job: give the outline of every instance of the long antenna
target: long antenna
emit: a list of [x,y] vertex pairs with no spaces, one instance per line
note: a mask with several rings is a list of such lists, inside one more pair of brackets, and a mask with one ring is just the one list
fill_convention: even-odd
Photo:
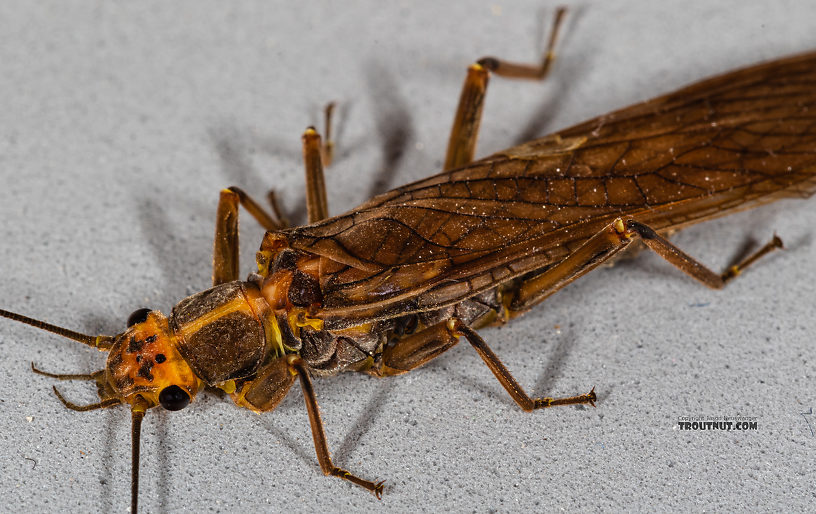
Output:
[[131,482],[131,514],[137,514],[138,510],[139,472],[140,462],[140,434],[143,417],[148,407],[147,401],[140,396],[137,396],[131,407],[132,419],[132,459]]
[[0,316],[6,318],[26,324],[73,340],[101,350],[106,350],[111,348],[113,344],[113,338],[105,335],[92,336],[84,334],[61,327],[32,318],[8,311],[0,309]]

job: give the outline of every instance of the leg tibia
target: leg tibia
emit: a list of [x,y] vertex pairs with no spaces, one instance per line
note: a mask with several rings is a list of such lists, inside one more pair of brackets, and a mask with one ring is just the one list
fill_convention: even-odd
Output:
[[500,360],[477,333],[465,323],[456,318],[451,318],[406,337],[387,347],[383,353],[383,365],[381,376],[400,374],[416,368],[428,362],[456,344],[460,336],[464,336],[471,344],[502,385],[523,410],[528,411],[560,405],[579,404],[588,403],[593,405],[596,398],[594,390],[587,394],[564,398],[533,398],[529,397]]
[[449,139],[444,168],[446,170],[457,168],[468,164],[473,161],[482,113],[483,102],[490,73],[509,78],[544,79],[548,73],[555,56],[554,50],[560,25],[566,12],[566,8],[559,8],[555,16],[548,46],[540,62],[532,65],[512,63],[492,57],[482,58],[468,68],[467,76],[460,94],[460,98]]
[[712,288],[719,289],[763,256],[775,250],[783,247],[781,239],[776,236],[764,246],[737,265],[732,266],[719,275],[687,254],[660,235],[650,227],[634,220],[624,220],[619,218],[590,238],[579,248],[564,259],[543,272],[524,281],[517,289],[509,304],[510,312],[523,311],[538,303],[576,279],[607,261],[638,238],[649,248],[686,274]]

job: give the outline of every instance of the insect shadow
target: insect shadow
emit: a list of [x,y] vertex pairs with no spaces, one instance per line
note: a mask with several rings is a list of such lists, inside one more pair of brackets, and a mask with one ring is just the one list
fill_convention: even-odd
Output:
[[[529,109],[532,113],[528,118],[527,122],[515,138],[512,144],[521,144],[541,136],[551,128],[551,121],[556,118],[561,109],[568,104],[568,95],[571,89],[569,85],[578,83],[586,70],[591,68],[593,59],[602,53],[597,51],[597,40],[590,38],[581,41],[581,45],[571,45],[568,40],[576,33],[575,27],[584,12],[583,8],[575,7],[565,27],[562,44],[565,54],[558,58],[557,63],[558,70],[550,75],[545,83],[548,93],[543,101]],[[546,43],[547,26],[545,13],[543,11],[536,17],[540,20],[535,40],[540,42],[532,55],[541,55],[543,48]],[[571,48],[576,48],[581,52],[577,54],[569,53]]]
[[[173,305],[180,299],[190,294],[190,284],[202,285],[198,267],[192,271],[189,266],[185,266],[183,255],[208,256],[212,253],[211,239],[180,236],[184,232],[174,228],[174,223],[164,207],[159,203],[151,199],[149,194],[145,192],[138,204],[139,220],[142,236],[139,241],[144,241],[149,248],[161,273],[161,287],[142,292],[137,290],[132,293],[134,298],[150,298],[154,305],[149,307]],[[193,209],[197,211],[192,215],[197,219],[213,220],[215,209],[207,210],[202,204],[198,205],[184,203],[184,210]],[[117,326],[108,332],[115,332],[122,328]],[[211,230],[206,230],[208,236]]]
[[[259,135],[248,130],[222,124],[220,128],[210,130],[209,135],[221,163],[221,169],[226,179],[223,187],[234,185],[252,191],[269,191],[274,177],[288,173],[297,178],[296,191],[288,188],[275,189],[276,197],[289,221],[297,225],[306,220],[306,207],[303,197],[304,188],[301,156],[299,150],[298,138],[296,134],[289,140],[284,141]],[[258,152],[275,157],[289,164],[286,170],[270,170],[266,173],[260,172],[252,161],[252,155]],[[295,197],[296,201],[286,201]]]
[[[276,418],[271,416],[254,416],[268,433],[270,433],[274,441],[279,442],[286,448],[291,455],[295,455],[300,460],[310,466],[313,466],[313,459],[310,453],[306,451],[304,445],[300,444],[287,432],[280,428],[280,421],[276,422]],[[294,393],[285,398],[279,407],[284,413],[290,407],[295,409],[300,406],[293,403],[302,404],[303,400]]]
[[[333,453],[334,459],[339,463],[347,460],[358,444],[373,425],[378,413],[382,412],[387,398],[391,396],[396,385],[395,381],[378,381],[374,391],[366,401],[365,405],[359,409],[360,414]],[[304,444],[293,439],[289,433],[281,429],[273,416],[264,416],[258,417],[253,414],[252,418],[257,419],[273,438],[284,446],[294,455],[309,466],[314,466],[314,460],[312,455]],[[300,411],[303,401],[300,394],[289,394],[277,409],[277,412]],[[358,379],[362,377],[348,377],[354,379]]]
[[[117,412],[110,409],[104,411],[104,423],[107,429],[103,432],[106,434],[101,458],[103,470],[113,470],[114,455],[114,451],[120,448],[117,431],[115,428],[120,418]],[[114,506],[113,501],[115,494],[111,473],[107,473],[99,476],[100,488],[100,499],[99,497],[100,512],[108,513],[113,511]]]
[[335,456],[339,462],[346,461],[353,450],[360,440],[364,440],[364,435],[370,430],[373,425],[378,413],[385,412],[384,408],[386,400],[390,396],[396,385],[396,381],[381,381],[376,387],[376,391],[368,400],[361,410],[359,415],[343,440],[337,448],[335,452]]
[[166,412],[162,412],[156,418],[155,424],[156,428],[157,460],[158,460],[157,495],[158,503],[161,511],[167,511],[170,497],[170,487],[171,479],[170,474],[171,464],[168,459],[170,452],[167,442],[169,437],[168,432],[168,417]]
[[371,62],[366,68],[365,74],[373,107],[376,131],[381,136],[381,161],[375,173],[368,197],[372,197],[389,189],[409,146],[414,139],[415,135],[409,108],[404,99],[398,94],[399,84],[387,67],[378,62]]
[[551,394],[550,392],[554,390],[556,379],[562,375],[561,371],[565,364],[567,359],[570,354],[570,350],[575,344],[576,338],[572,330],[563,327],[555,337],[549,338],[552,345],[554,340],[554,347],[551,352],[547,363],[536,382],[534,391],[539,391],[543,394]]
[[[221,168],[227,180],[223,186],[235,185],[250,190],[263,191],[269,189],[275,174],[291,173],[298,178],[296,191],[274,191],[285,215],[293,225],[304,224],[306,217],[306,205],[303,200],[305,188],[303,183],[302,160],[297,135],[285,141],[261,136],[225,123],[218,128],[209,131],[209,136],[221,163]],[[371,61],[365,68],[365,76],[374,115],[375,133],[380,136],[381,157],[374,173],[369,192],[364,198],[375,196],[387,190],[392,184],[407,151],[415,137],[409,106],[403,97],[398,94],[399,82],[384,64]],[[335,164],[363,145],[361,141],[347,141],[345,136],[347,124],[353,105],[351,101],[337,101],[332,123],[335,143]],[[250,157],[259,151],[291,163],[291,170],[276,170],[268,174],[260,173]],[[312,125],[320,125],[312,120]]]
[[[540,374],[532,390],[536,394],[549,395],[554,389],[556,379],[562,375],[562,369],[567,361],[576,340],[569,330],[562,329],[562,334],[541,341],[535,340],[535,345],[539,348],[552,348],[546,364]],[[508,405],[516,405],[512,399],[501,394],[501,389],[495,388],[493,382],[482,380],[482,377],[465,374],[459,371],[462,366],[449,366],[446,360],[461,359],[461,355],[456,356],[450,351],[449,355],[445,355],[426,365],[427,369],[439,368],[462,384],[464,390],[478,392],[480,397]],[[502,337],[509,344],[524,345],[532,343],[519,337]],[[502,326],[494,328],[494,333],[500,333],[506,328]],[[468,353],[468,348],[461,346],[460,351]],[[513,353],[512,349],[505,348],[508,354]]]

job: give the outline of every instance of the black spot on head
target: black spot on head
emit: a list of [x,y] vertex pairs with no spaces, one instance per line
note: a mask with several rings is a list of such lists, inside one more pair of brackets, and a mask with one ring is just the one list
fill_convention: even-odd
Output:
[[141,362],[142,357],[140,356],[142,355],[137,355],[136,358],[136,363]]
[[165,355],[160,353],[161,354],[157,354],[155,358],[156,363],[160,364],[166,361],[166,357]]
[[144,344],[144,341],[137,340],[135,337],[131,337],[126,352],[130,353],[140,352]]
[[154,377],[150,372],[154,365],[153,360],[145,359],[140,366],[137,374],[141,377],[146,379],[148,381],[152,381]]
[[145,339],[145,342],[149,344],[155,342],[157,338],[157,334],[156,336],[155,334],[150,336]]

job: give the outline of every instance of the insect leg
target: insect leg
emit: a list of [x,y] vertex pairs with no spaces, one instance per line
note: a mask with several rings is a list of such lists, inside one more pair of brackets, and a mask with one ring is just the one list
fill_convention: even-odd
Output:
[[331,102],[326,105],[324,112],[324,119],[325,141],[321,148],[321,153],[323,161],[323,166],[327,167],[331,166],[333,160],[334,146],[334,142],[332,138],[332,120],[335,107],[335,102]]
[[445,160],[444,169],[448,170],[466,165],[473,160],[483,108],[483,104],[490,73],[510,78],[519,78],[541,80],[546,77],[555,58],[554,50],[560,25],[566,12],[566,8],[562,7],[556,11],[548,45],[540,63],[535,65],[513,63],[490,57],[480,59],[469,67],[460,97],[450,136]]
[[290,361],[290,369],[299,377],[310,422],[311,429],[318,461],[325,475],[338,477],[369,490],[380,500],[382,494],[384,481],[374,482],[362,479],[343,469],[335,466],[332,462],[314,390],[309,376],[307,367],[303,360],[298,357],[293,357]]
[[455,335],[462,335],[468,340],[502,385],[510,395],[522,409],[529,412],[536,409],[552,407],[562,405],[587,404],[594,405],[596,398],[594,387],[589,393],[570,397],[558,398],[545,397],[537,398],[531,398],[523,389],[496,355],[479,335],[471,328],[456,318],[453,318],[447,321],[447,327]]
[[404,337],[385,346],[382,357],[382,368],[379,376],[387,376],[398,375],[417,368],[432,360],[458,343],[458,336],[454,335],[447,327],[447,322],[441,322]]
[[[335,103],[331,102],[325,106],[324,114],[326,139],[321,145],[320,137],[316,130],[310,127],[303,136],[303,151],[306,175],[306,197],[309,222],[319,221],[328,217],[327,197],[323,172],[323,168],[331,165],[334,153],[334,142],[332,138],[332,121]],[[288,227],[289,223],[278,203],[274,190],[270,190],[267,195],[267,199],[273,211],[276,221],[274,227],[268,227],[259,219],[262,225],[268,230],[277,230]],[[257,207],[264,217],[266,214]],[[319,148],[319,156],[314,150]]]
[[248,195],[238,187],[232,186],[221,191],[217,210],[213,257],[213,286],[239,279],[239,263],[238,204],[242,205],[266,230],[279,230],[284,227],[282,223],[270,216]]
[[783,248],[782,240],[776,235],[761,248],[740,263],[730,267],[724,272],[720,274],[715,273],[707,267],[686,254],[667,240],[655,232],[652,228],[633,220],[627,220],[626,229],[638,234],[647,246],[677,268],[711,288],[719,289],[763,256],[777,249]]
[[764,255],[778,248],[782,248],[782,240],[776,236],[759,250],[740,263],[731,267],[721,274],[717,274],[685,253],[646,225],[630,219],[625,221],[619,217],[562,261],[538,275],[527,280],[518,287],[508,306],[511,311],[522,311],[543,300],[569,283],[595,268],[626,247],[638,237],[647,246],[682,271],[711,288],[722,288],[727,282]]
[[[241,189],[235,186],[231,186],[227,189],[238,195],[238,201],[257,222],[266,230],[279,230],[286,227],[288,224],[283,222],[276,200],[269,200],[275,216],[270,216],[265,210],[246,193]],[[270,191],[270,195],[274,198],[274,193]]]
[[530,398],[501,361],[478,334],[466,324],[455,317],[431,326],[400,340],[394,345],[387,347],[383,353],[383,376],[403,373],[421,366],[457,344],[460,336],[464,336],[479,354],[501,384],[521,408],[526,411],[562,405],[589,403],[593,405],[596,398],[594,390],[587,394],[557,399],[548,397],[540,398]]
[[280,207],[274,190],[270,190],[267,194],[267,200],[271,207],[273,211],[275,217],[278,221],[279,226],[282,228],[286,228],[290,226],[288,219],[283,213],[282,209]]
[[[326,190],[323,169],[323,149],[320,136],[314,128],[310,127],[302,136],[303,146],[303,154],[306,176],[306,198],[308,222],[313,223],[328,218],[328,210]],[[327,116],[331,115],[327,108]]]
[[238,212],[239,194],[229,189],[221,190],[218,206],[214,242],[212,282],[214,286],[220,284],[237,280],[239,276],[239,270],[238,221]]
[[632,243],[634,234],[627,230],[622,219],[618,218],[589,239],[584,244],[561,261],[537,275],[524,281],[516,290],[515,295],[509,296],[508,307],[510,311],[523,311],[538,303],[562,288],[574,280],[594,269],[621,251]]

